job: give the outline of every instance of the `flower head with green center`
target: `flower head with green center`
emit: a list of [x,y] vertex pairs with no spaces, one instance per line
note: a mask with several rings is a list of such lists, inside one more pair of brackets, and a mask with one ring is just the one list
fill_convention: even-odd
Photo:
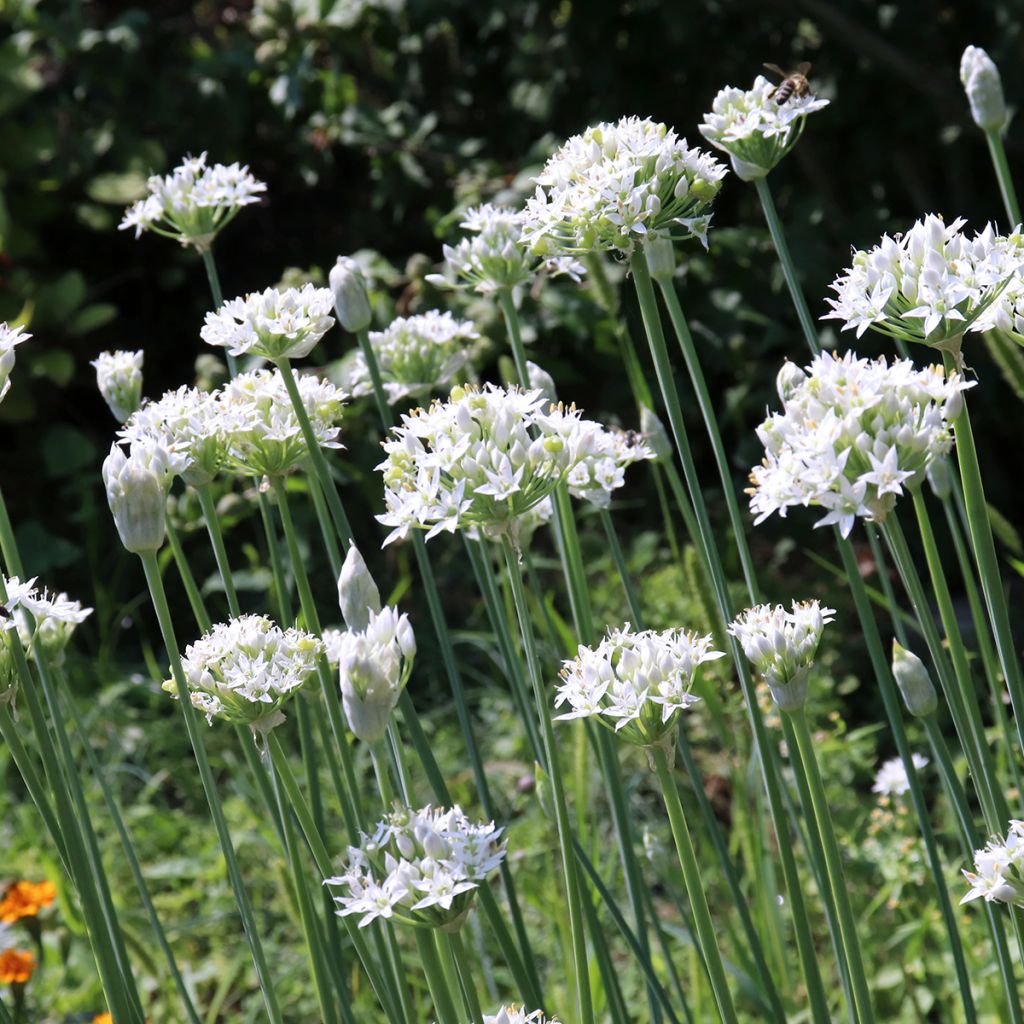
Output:
[[970,884],[970,889],[960,901],[961,905],[983,897],[986,902],[1008,903],[1024,909],[1024,821],[1012,820],[1005,839],[993,838],[983,849],[974,851],[974,871],[963,870],[963,874]]
[[807,116],[827,106],[829,101],[810,94],[799,96],[793,95],[780,104],[774,97],[775,86],[763,76],[757,76],[750,91],[726,86],[717,94],[699,129],[702,135],[715,147],[731,155],[734,172],[744,180],[752,180],[764,176],[780,162],[796,144],[803,130]]
[[[264,735],[285,719],[281,708],[291,695],[302,687],[315,672],[317,660],[325,650],[319,638],[297,629],[283,630],[268,618],[258,615],[244,615],[215,626],[199,640],[188,646],[182,659],[182,667],[192,705],[204,713],[211,725],[214,717],[250,727],[255,735]],[[169,679],[163,687],[176,698],[180,697],[176,683]]]
[[834,619],[835,611],[813,601],[793,602],[791,611],[787,612],[782,605],[759,605],[743,611],[729,627],[728,632],[737,639],[758,676],[767,684],[776,703],[781,710],[791,712],[802,708],[806,699],[808,675],[816,654],[825,625]]
[[184,458],[185,462],[180,474],[187,485],[198,487],[210,483],[220,470],[225,458],[225,442],[221,426],[218,395],[183,385],[176,390],[165,393],[159,400],[145,403],[133,414],[119,433],[123,443],[147,440]]
[[815,526],[836,524],[846,537],[858,516],[881,522],[892,510],[905,487],[920,486],[932,461],[948,453],[953,442],[949,423],[960,412],[963,391],[973,385],[954,372],[946,376],[941,365],[917,370],[909,360],[868,360],[849,352],[840,357],[827,352],[817,355],[805,372],[789,363],[778,376],[784,411],[770,415],[756,431],[765,448],[765,460],[751,471],[750,505],[757,524],[776,511],[783,517],[792,506],[820,506],[827,513]]
[[19,344],[30,339],[32,335],[25,333],[23,326],[9,327],[4,321],[0,326],[0,402],[7,394],[11,386],[10,375],[15,365],[15,347]]
[[[307,445],[280,371],[258,370],[237,375],[220,393],[218,426],[222,432],[226,457],[225,468],[242,474],[272,477],[283,476],[298,466],[308,455]],[[346,397],[342,390],[327,382],[305,374],[297,377],[298,390],[318,444],[326,448],[341,448],[338,425]]]
[[274,288],[230,300],[214,312],[207,313],[200,335],[208,345],[225,347],[232,356],[249,355],[260,356],[273,361],[283,358],[301,358],[306,356],[333,325],[334,320],[330,313],[334,305],[334,295],[330,289],[315,287],[308,282],[301,289],[289,288],[281,290]]
[[926,344],[958,353],[963,334],[987,330],[992,326],[991,318],[1000,295],[1024,264],[1024,252],[1010,240],[1019,234],[1019,227],[1010,239],[996,235],[990,226],[970,239],[961,230],[965,222],[961,217],[947,224],[939,217],[931,214],[900,235],[884,237],[872,250],[854,252],[851,267],[831,285],[837,296],[827,300],[833,309],[822,318],[842,320],[844,330],[855,330],[859,337],[870,328],[895,339]]
[[97,386],[105,402],[118,422],[123,423],[138,409],[141,399],[143,354],[142,350],[134,351],[117,350],[112,352],[104,352],[89,364],[96,368]]
[[466,385],[453,388],[449,399],[403,416],[402,422],[382,444],[387,458],[376,468],[384,474],[386,512],[376,519],[393,529],[384,543],[408,536],[412,529],[427,529],[427,540],[441,532],[475,527],[493,535],[508,534],[515,542],[517,518],[549,496],[581,460],[595,455],[601,425],[582,419],[577,409],[549,405],[538,390],[504,389],[489,383],[480,389]]
[[702,665],[722,657],[723,653],[712,649],[712,637],[680,629],[634,632],[628,624],[611,632],[594,648],[580,645],[575,659],[563,663],[554,706],[568,705],[570,710],[558,715],[556,721],[593,717],[628,741],[639,746],[671,745],[676,734],[679,713],[699,701],[691,691]]
[[1006,106],[1000,75],[998,69],[985,50],[975,46],[967,46],[963,53],[960,66],[960,77],[969,101],[972,118],[979,127],[986,131],[1002,132],[1009,122],[1010,114]]
[[[481,338],[472,322],[456,320],[451,313],[434,310],[414,316],[397,318],[382,332],[370,332],[369,337],[389,403],[394,404],[406,398],[423,398],[435,391],[449,388],[462,373],[472,357],[472,343]],[[372,393],[372,383],[365,357],[361,351],[356,351],[347,369],[343,382],[355,397]]]
[[505,206],[486,204],[468,210],[460,225],[472,233],[454,246],[445,245],[443,249],[444,261],[441,274],[428,275],[427,280],[436,286],[444,288],[469,288],[484,295],[506,290],[518,295],[536,276],[542,268],[553,274],[566,274],[578,282],[585,271],[583,265],[570,257],[556,257],[550,260],[540,260],[523,242],[524,213]]
[[652,233],[679,239],[698,237],[705,245],[710,205],[719,191],[727,168],[699,149],[690,147],[664,124],[628,116],[615,123],[601,123],[570,139],[551,157],[536,180],[538,188],[523,212],[523,242],[544,259],[612,250],[628,256]]
[[167,176],[153,175],[147,182],[148,195],[128,208],[119,226],[121,230],[134,229],[136,238],[150,230],[202,251],[208,249],[219,231],[229,223],[243,206],[257,202],[267,186],[252,175],[247,168],[238,164],[207,166],[205,152],[198,157],[188,157]]
[[360,847],[348,847],[348,861],[342,874],[325,880],[325,884],[342,890],[335,898],[340,907],[338,916],[360,915],[359,926],[364,928],[377,918],[393,919],[421,926],[457,931],[470,910],[474,891],[499,867],[507,852],[500,838],[503,830],[490,823],[472,823],[458,806],[446,810],[429,806],[416,810],[398,807],[380,822],[371,834],[362,833]]

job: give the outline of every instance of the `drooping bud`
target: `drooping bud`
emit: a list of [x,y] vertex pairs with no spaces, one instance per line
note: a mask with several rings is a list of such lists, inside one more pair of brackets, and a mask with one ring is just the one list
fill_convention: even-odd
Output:
[[656,460],[671,460],[673,453],[673,444],[660,418],[648,406],[641,406],[640,413],[640,424],[641,432],[647,445],[655,454]]
[[372,318],[371,308],[365,279],[356,261],[350,257],[340,256],[329,274],[329,282],[334,295],[335,310],[339,321],[344,328],[352,334],[368,329]]
[[534,362],[528,360],[526,364],[528,375],[528,384],[530,388],[540,390],[546,400],[552,403],[557,403],[557,394],[554,381],[550,374]]
[[379,591],[359,551],[353,543],[347,554],[338,581],[339,606],[344,620],[349,629],[355,631],[365,630],[369,624],[371,613],[379,613],[382,607]]
[[1009,118],[998,69],[984,49],[969,45],[963,53],[960,66],[960,77],[968,98],[973,120],[982,130],[1001,132],[1007,125]]
[[926,471],[927,479],[934,494],[939,500],[944,501],[948,499],[951,493],[952,486],[950,464],[948,457],[934,459],[928,466]]
[[935,712],[938,704],[937,695],[929,674],[921,659],[894,640],[892,650],[892,671],[908,711],[915,717],[927,717]]
[[121,540],[127,550],[137,554],[154,552],[162,546],[165,536],[165,522],[166,500],[174,475],[183,468],[184,460],[153,443],[134,442],[128,457],[116,443],[103,463],[102,472],[109,505]]
[[644,249],[648,268],[652,278],[665,281],[671,280],[676,266],[675,251],[672,239],[666,235],[650,235],[644,243]]
[[141,403],[143,351],[134,351],[117,350],[112,352],[104,352],[89,364],[96,368],[97,387],[115,418],[123,425],[138,408]]
[[783,402],[788,401],[799,385],[806,381],[807,375],[799,366],[787,359],[777,374],[776,383],[777,392]]

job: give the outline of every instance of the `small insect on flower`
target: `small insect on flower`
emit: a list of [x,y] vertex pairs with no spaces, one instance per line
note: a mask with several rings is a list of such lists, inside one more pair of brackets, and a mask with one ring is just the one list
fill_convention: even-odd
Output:
[[791,97],[799,99],[808,95],[810,91],[808,76],[812,65],[807,62],[801,62],[794,71],[787,72],[774,63],[763,63],[764,68],[775,73],[780,76],[782,80],[779,85],[775,87],[769,95],[780,106],[788,101]]

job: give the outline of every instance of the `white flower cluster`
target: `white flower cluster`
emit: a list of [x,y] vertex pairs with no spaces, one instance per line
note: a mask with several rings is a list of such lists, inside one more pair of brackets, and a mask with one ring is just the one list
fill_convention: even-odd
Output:
[[350,847],[344,873],[325,880],[325,884],[342,888],[343,894],[335,897],[339,916],[359,914],[361,928],[378,918],[390,918],[422,926],[457,929],[470,909],[473,890],[499,867],[506,853],[504,844],[499,841],[503,830],[491,823],[473,824],[457,805],[449,810],[428,806],[418,810],[398,808],[378,823],[372,835],[362,834],[361,847]]
[[854,329],[859,338],[869,327],[890,337],[958,351],[963,333],[990,330],[999,295],[1024,264],[1024,252],[1008,238],[997,236],[990,225],[970,239],[961,230],[965,222],[961,217],[947,224],[939,216],[930,215],[916,222],[904,235],[884,236],[874,249],[854,252],[851,267],[831,285],[838,298],[827,300],[833,309],[822,318],[842,320],[844,330]]
[[960,66],[960,77],[969,101],[972,117],[976,124],[985,131],[1001,132],[1009,122],[1010,116],[1006,106],[1000,75],[998,69],[985,50],[969,44],[964,50]]
[[200,335],[208,345],[225,347],[232,356],[248,354],[275,361],[282,358],[301,358],[306,356],[333,325],[335,321],[330,314],[335,303],[332,290],[307,283],[301,289],[289,288],[281,290],[271,288],[227,301],[217,311],[207,313]]
[[[237,375],[218,395],[218,424],[224,444],[225,467],[247,475],[275,477],[286,474],[300,464],[308,455],[307,445],[280,371],[258,370]],[[326,381],[305,374],[297,377],[298,389],[315,437],[322,448],[340,448],[338,423],[346,397],[343,391]]]
[[642,436],[632,431],[602,429],[597,433],[593,453],[580,460],[570,472],[566,481],[570,492],[574,497],[590,502],[599,508],[607,508],[610,503],[613,491],[623,486],[625,470],[635,462],[655,459],[655,455]]
[[[265,734],[285,719],[281,707],[292,694],[303,686],[316,670],[317,659],[325,652],[322,641],[310,634],[294,628],[283,630],[267,617],[249,614],[216,625],[200,639],[186,648],[182,665],[192,705],[204,713],[211,725],[215,716],[239,725],[247,725],[256,733]],[[176,683],[171,679],[162,686],[176,698],[180,696]]]
[[[375,355],[384,389],[390,404],[395,404],[405,398],[422,398],[434,391],[451,387],[471,360],[472,352],[471,346],[480,336],[472,322],[456,320],[450,312],[432,310],[423,314],[397,318],[382,332],[370,332],[369,341]],[[355,351],[342,381],[353,395],[359,397],[372,393],[372,383],[365,357],[361,351]]]
[[760,74],[749,91],[727,86],[718,92],[713,102],[711,112],[705,114],[698,131],[715,147],[731,155],[734,170],[745,181],[765,176],[794,147],[802,132],[808,115],[824,108],[830,102],[810,94],[802,96],[793,95],[780,104],[773,95],[776,87]]
[[541,1010],[527,1012],[525,1008],[512,1005],[501,1007],[497,1013],[492,1015],[488,1014],[483,1014],[483,1024],[558,1024],[557,1018],[546,1018]]
[[138,408],[141,400],[143,351],[116,350],[112,352],[104,352],[90,363],[96,370],[97,386],[104,400],[119,423],[124,423]]
[[756,430],[765,448],[765,460],[751,471],[750,505],[757,525],[776,511],[783,517],[791,506],[818,506],[828,510],[815,526],[837,524],[844,537],[848,535],[857,516],[882,522],[906,487],[919,486],[930,464],[950,451],[952,440],[949,424],[962,407],[962,391],[974,385],[953,372],[947,378],[939,365],[917,370],[909,360],[864,359],[851,352],[839,357],[827,352],[817,355],[805,372],[788,362],[779,376],[779,389],[784,403],[783,412],[770,415]]
[[376,742],[384,736],[389,719],[410,676],[416,649],[415,637],[407,615],[399,613],[395,607],[388,606],[378,611],[370,610],[368,625],[362,630],[348,629],[333,636],[328,650],[329,660],[338,665],[343,706],[350,729],[357,738],[368,743]]
[[406,0],[325,0],[254,0],[249,28],[258,35],[273,30],[278,23],[294,23],[294,28],[301,33],[315,27],[333,27],[341,29],[352,29],[369,12],[378,12],[391,18],[401,12],[406,6]]
[[[896,757],[883,762],[876,775],[871,791],[884,797],[901,796],[909,791],[910,785],[905,765],[900,757]],[[926,767],[930,762],[926,756],[914,752],[912,759],[915,770],[919,771]]]
[[961,905],[983,897],[988,902],[1008,903],[1024,908],[1024,821],[1011,820],[1005,840],[993,839],[983,849],[974,851],[974,871],[962,870],[971,888],[960,901]]
[[440,532],[475,527],[492,534],[514,533],[517,518],[547,497],[581,460],[596,453],[601,425],[582,419],[576,408],[550,407],[538,390],[505,389],[489,383],[481,389],[469,386],[453,388],[448,402],[435,401],[428,410],[418,409],[406,415],[383,443],[387,458],[376,468],[384,474],[386,512],[376,519],[393,529],[383,543],[407,537],[411,529],[428,529],[427,540]]
[[532,281],[542,267],[552,274],[566,274],[578,282],[585,272],[583,265],[571,257],[557,256],[549,260],[540,260],[523,242],[524,213],[505,206],[485,204],[468,210],[460,225],[473,233],[453,246],[445,245],[443,249],[444,262],[441,274],[428,275],[426,280],[438,287],[449,288],[466,287],[486,296],[506,289],[516,294]]
[[727,168],[699,148],[692,148],[666,125],[635,117],[624,117],[616,123],[601,123],[568,140],[549,160],[536,180],[538,188],[526,205],[523,216],[523,240],[535,253],[546,258],[582,255],[597,251],[614,251],[628,255],[652,233],[680,239],[697,237],[706,245],[709,207],[719,190]]
[[805,704],[808,677],[825,625],[834,619],[834,610],[821,606],[818,601],[793,602],[791,612],[780,605],[759,605],[743,611],[729,627],[728,632],[736,638],[760,678],[767,684],[776,703],[782,711],[797,711]]
[[628,623],[623,628],[613,630],[594,648],[580,645],[575,659],[564,662],[560,674],[562,680],[556,692],[555,706],[569,705],[570,710],[557,716],[556,720],[594,717],[633,744],[647,746],[672,741],[678,724],[677,713],[690,707],[700,699],[691,692],[701,665],[722,657],[723,653],[712,649],[713,638],[680,629],[634,632]]
[[23,640],[32,640],[22,631],[27,629],[27,620],[14,614],[20,611],[31,615],[41,634],[48,623],[73,627],[81,623],[92,613],[93,609],[82,606],[81,602],[69,599],[66,593],[52,593],[44,588],[37,588],[35,577],[23,582],[16,576],[9,578],[1,577],[7,597],[3,606],[10,615],[0,617],[0,630],[17,630]]
[[128,208],[119,226],[121,230],[134,228],[137,239],[143,231],[150,230],[201,250],[208,249],[216,235],[237,213],[243,206],[257,202],[266,185],[255,178],[246,167],[236,164],[207,166],[205,152],[196,157],[188,157],[167,176],[151,175],[147,185],[149,195]]
[[24,333],[24,326],[8,327],[7,323],[3,321],[0,325],[0,402],[4,399],[10,388],[10,376],[15,363],[15,347],[19,344],[30,339],[32,335]]

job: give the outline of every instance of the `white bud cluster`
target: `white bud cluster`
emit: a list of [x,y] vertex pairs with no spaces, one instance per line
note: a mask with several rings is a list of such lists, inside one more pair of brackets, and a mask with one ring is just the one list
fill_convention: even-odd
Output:
[[994,838],[983,848],[974,852],[974,871],[962,870],[971,888],[960,901],[961,905],[983,897],[988,902],[1010,903],[1018,907],[1024,907],[1024,821],[1011,820],[1005,839]]
[[104,352],[90,363],[96,370],[97,386],[104,400],[119,423],[124,423],[138,409],[141,399],[143,354],[142,350],[136,351],[117,350],[112,352]]
[[634,432],[602,428],[597,434],[595,441],[595,451],[578,462],[568,475],[567,480],[568,489],[574,497],[588,501],[599,508],[608,508],[613,492],[624,485],[625,470],[635,462],[653,460],[655,455],[642,436]]

